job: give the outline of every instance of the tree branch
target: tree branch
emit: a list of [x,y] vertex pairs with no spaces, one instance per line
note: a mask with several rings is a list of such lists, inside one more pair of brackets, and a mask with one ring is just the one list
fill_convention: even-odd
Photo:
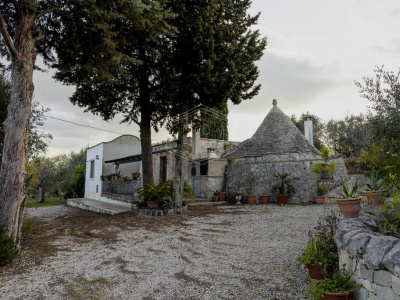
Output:
[[57,10],[61,8],[66,5],[67,5],[74,1],[72,0],[68,0],[70,1],[67,1],[56,6],[46,10],[36,15],[36,19],[37,19],[45,15],[52,13]]
[[11,38],[6,27],[2,14],[0,12],[0,31],[3,36],[3,37],[8,48],[12,56],[18,56],[18,51],[17,51]]

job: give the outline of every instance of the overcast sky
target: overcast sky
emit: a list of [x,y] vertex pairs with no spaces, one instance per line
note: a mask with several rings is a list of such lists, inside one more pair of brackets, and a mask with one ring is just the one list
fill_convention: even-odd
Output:
[[[363,76],[372,76],[375,66],[384,64],[386,69],[396,71],[400,66],[400,36],[398,31],[400,27],[400,2],[395,0],[338,0],[334,1],[320,0],[254,0],[250,12],[253,15],[261,11],[258,28],[268,39],[268,45],[263,57],[258,63],[260,74],[258,82],[262,84],[259,95],[237,106],[229,105],[229,132],[231,140],[242,141],[252,136],[272,106],[272,99],[277,98],[279,107],[288,115],[299,114],[307,111],[321,117],[325,120],[342,118],[349,114],[366,113],[368,102],[360,97],[353,80],[362,81]],[[121,133],[139,135],[138,125],[119,124],[120,118],[108,123],[78,107],[72,105],[68,99],[72,94],[75,88],[64,86],[53,79],[51,69],[48,73],[34,72],[35,98],[41,105],[52,108],[47,115],[81,124],[97,127]],[[47,155],[52,156],[73,151],[113,139],[119,135],[75,125],[48,118],[42,129],[54,136]],[[153,135],[154,142],[167,139],[169,136],[164,129]]]

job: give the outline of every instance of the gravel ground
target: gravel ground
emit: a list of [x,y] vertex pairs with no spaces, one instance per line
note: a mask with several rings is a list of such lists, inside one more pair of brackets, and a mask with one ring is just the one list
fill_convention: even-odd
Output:
[[[32,264],[20,262],[21,268],[8,267],[0,271],[0,299],[305,299],[304,290],[308,285],[308,276],[306,270],[297,268],[297,256],[306,245],[308,230],[316,225],[318,219],[330,206],[280,206],[271,204],[250,206],[222,206],[213,208],[216,212],[197,216],[189,211],[186,216],[162,217],[135,217],[101,216],[74,208],[63,206],[27,210],[28,215],[37,219],[41,227],[32,238],[29,248],[31,252],[22,252],[20,261],[29,261],[29,253],[35,253],[35,246],[41,236],[49,243],[46,247],[55,247],[53,252],[38,263]],[[84,226],[73,220],[67,227],[66,219],[71,216],[88,224],[100,218],[103,225],[84,230]],[[156,222],[150,227],[150,218]]]

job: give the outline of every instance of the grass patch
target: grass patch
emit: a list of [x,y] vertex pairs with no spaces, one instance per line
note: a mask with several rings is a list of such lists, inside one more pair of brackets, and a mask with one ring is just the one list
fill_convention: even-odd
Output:
[[46,198],[44,202],[43,203],[39,203],[36,199],[31,198],[29,199],[28,199],[26,204],[26,208],[32,208],[49,207],[53,206],[64,205],[66,204],[66,200],[65,199],[55,198]]

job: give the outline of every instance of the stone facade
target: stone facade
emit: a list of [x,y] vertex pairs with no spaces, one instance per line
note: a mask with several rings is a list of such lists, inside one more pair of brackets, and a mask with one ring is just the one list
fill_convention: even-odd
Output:
[[[346,270],[350,273],[356,270],[351,278],[358,283],[364,286],[356,295],[356,300],[364,300],[368,299],[373,300],[400,300],[400,240],[396,238],[388,236],[383,236],[376,232],[377,226],[372,216],[363,211],[358,218],[343,218],[339,220],[334,237],[338,247],[340,249],[339,260],[340,266],[345,265]],[[364,252],[363,258],[356,264],[356,256],[361,247]]]
[[[320,179],[317,174],[312,172],[313,165],[321,161],[320,152],[310,143],[289,118],[278,107],[275,101],[274,106],[267,115],[262,123],[253,136],[249,139],[243,142],[236,148],[223,157],[229,160],[226,174],[227,178],[226,189],[228,191],[239,193],[245,195],[249,186],[247,180],[252,177],[256,177],[251,190],[257,197],[261,194],[271,194],[272,187],[275,182],[275,176],[279,173],[291,173],[290,178],[294,179],[295,194],[288,201],[288,203],[296,203],[313,201],[316,191],[317,184]],[[343,159],[335,159],[337,167],[329,183],[329,187],[332,188],[342,182],[343,176],[347,176],[345,165]],[[271,202],[276,201],[275,195],[271,195]]]

